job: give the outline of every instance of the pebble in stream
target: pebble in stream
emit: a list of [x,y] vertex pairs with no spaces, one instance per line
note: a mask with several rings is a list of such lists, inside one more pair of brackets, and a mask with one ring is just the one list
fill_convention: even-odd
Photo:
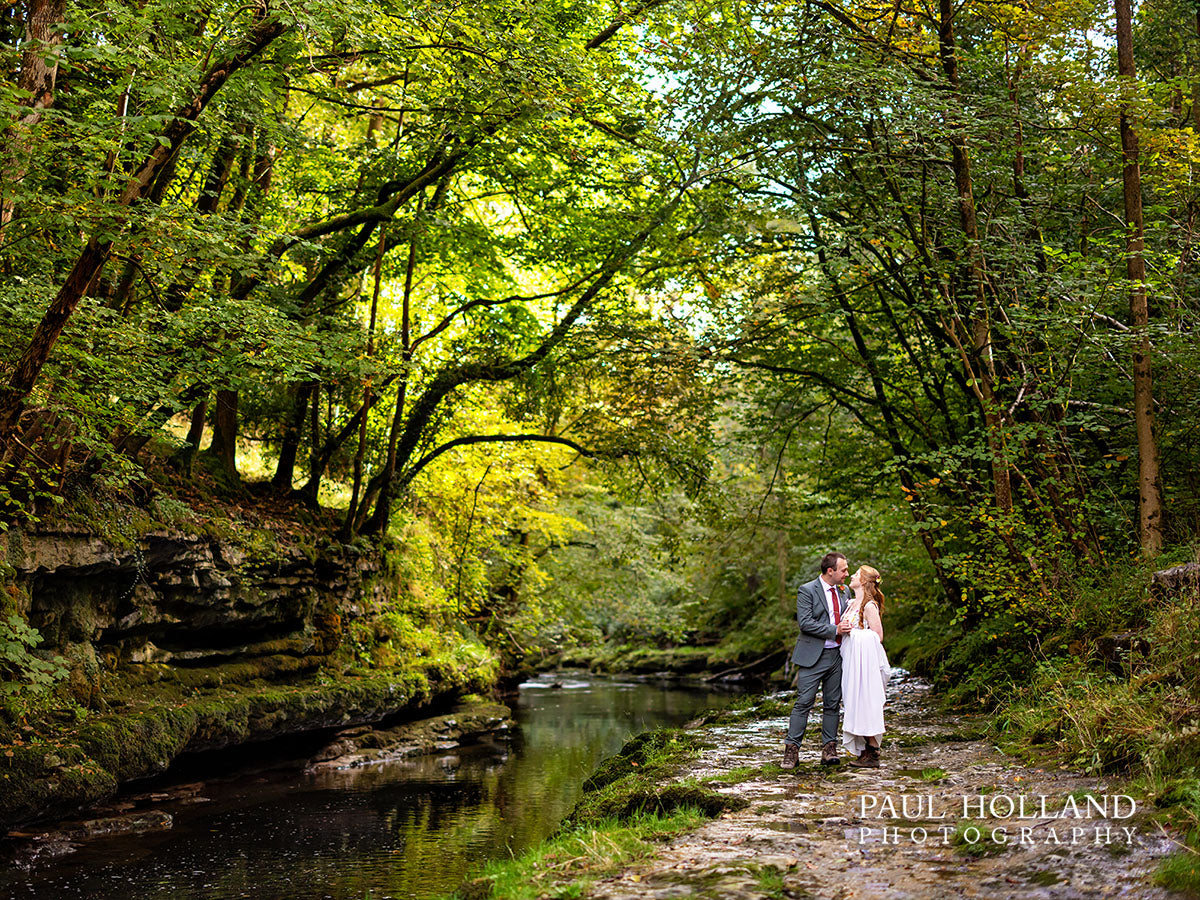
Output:
[[[729,813],[667,843],[654,857],[594,884],[587,896],[607,900],[691,897],[732,900],[781,896],[800,898],[939,898],[949,896],[1047,898],[1167,898],[1174,895],[1154,885],[1150,877],[1157,860],[1173,851],[1173,844],[1138,809],[1130,818],[1007,818],[1006,800],[998,800],[998,818],[978,817],[978,804],[1001,796],[1028,798],[1027,814],[1040,813],[1037,797],[1044,794],[1049,813],[1060,812],[1073,791],[1083,815],[1089,790],[1099,799],[1111,787],[1103,780],[1064,770],[1048,771],[1018,764],[984,741],[961,738],[978,718],[937,713],[927,683],[902,673],[890,686],[880,769],[857,769],[846,765],[824,771],[817,763],[819,752],[810,729],[797,771],[778,770],[786,719],[767,719],[706,728],[705,735],[715,745],[676,776],[711,780],[748,766],[761,770],[735,785],[711,784],[715,789],[739,794],[751,802],[746,810]],[[972,856],[944,841],[941,826],[957,826],[966,796],[987,855]],[[1005,847],[989,842],[989,828],[1004,826],[1013,838]],[[887,797],[897,809],[895,818],[877,815]],[[1111,828],[1112,843],[1096,843],[1096,828]],[[923,845],[911,839],[912,829],[924,827],[928,838]],[[882,840],[883,827],[898,829],[899,839]],[[908,817],[901,817],[902,797],[909,796]],[[1022,826],[1030,828],[1024,845],[1017,841]],[[1072,826],[1085,831],[1072,846]],[[1136,830],[1128,842],[1122,827]],[[1049,839],[1052,828],[1061,843]]]

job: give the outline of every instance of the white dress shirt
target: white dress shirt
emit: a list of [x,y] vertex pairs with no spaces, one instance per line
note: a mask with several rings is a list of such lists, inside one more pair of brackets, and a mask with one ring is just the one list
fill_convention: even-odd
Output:
[[[824,578],[820,578],[821,584],[823,585],[824,597],[830,621],[835,627],[839,622],[834,618],[833,599],[830,594],[831,589],[837,590],[836,586],[829,584]],[[824,648],[838,648],[839,645],[836,639],[830,639],[825,641]],[[839,591],[839,608],[842,604],[842,599]]]

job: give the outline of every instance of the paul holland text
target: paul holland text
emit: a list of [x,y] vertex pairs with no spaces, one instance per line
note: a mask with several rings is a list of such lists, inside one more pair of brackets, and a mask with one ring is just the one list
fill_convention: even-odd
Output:
[[[1035,844],[1059,845],[1133,843],[1137,830],[1127,824],[1137,809],[1135,801],[1127,795],[1088,795],[1080,799],[1073,796],[1056,799],[1046,795],[1011,795],[999,793],[983,795],[961,795],[957,799],[926,794],[863,794],[858,799],[858,818],[884,820],[883,825],[859,827],[859,844],[878,840],[884,843],[947,844],[956,842],[1030,845]],[[1002,820],[1003,824],[995,825],[980,820]]]

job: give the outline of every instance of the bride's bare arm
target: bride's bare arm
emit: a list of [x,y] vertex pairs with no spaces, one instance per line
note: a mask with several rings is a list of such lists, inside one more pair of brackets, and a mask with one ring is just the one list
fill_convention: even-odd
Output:
[[864,612],[865,621],[868,627],[875,632],[882,642],[884,636],[881,621],[877,603],[871,602],[866,605]]

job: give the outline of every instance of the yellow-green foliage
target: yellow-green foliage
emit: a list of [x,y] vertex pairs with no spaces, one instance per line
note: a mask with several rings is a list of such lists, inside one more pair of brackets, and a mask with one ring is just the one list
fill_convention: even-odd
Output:
[[[396,530],[384,548],[383,594],[347,624],[341,653],[350,665],[364,669],[403,668],[414,664],[447,674],[463,669],[481,672],[491,681],[498,672],[498,660],[465,623],[455,596],[456,583],[446,545],[429,516],[403,514],[398,517]],[[470,591],[484,590],[471,582]]]
[[476,673],[487,683],[492,683],[497,673],[498,661],[494,654],[477,639],[467,636],[442,616],[434,616],[421,621],[405,613],[389,610],[376,615],[354,620],[347,629],[344,647],[351,655],[354,666],[367,669],[405,669],[418,667],[442,677],[453,677],[455,673],[470,671]]
[[[456,643],[463,622],[471,619],[492,646],[513,642],[517,657],[535,646],[557,644],[559,611],[545,589],[549,577],[542,567],[552,548],[561,546],[586,529],[578,520],[556,508],[558,498],[574,475],[562,469],[574,454],[549,445],[500,443],[462,446],[429,466],[412,488],[411,503],[394,513],[386,557],[390,590],[385,612],[373,626],[383,632],[375,642],[379,664],[417,654],[438,654]],[[475,411],[484,421],[470,423],[472,428],[504,432],[516,429],[496,411],[481,407]],[[365,634],[353,635],[360,645],[372,643]],[[494,627],[494,619],[502,620],[502,627]]]

